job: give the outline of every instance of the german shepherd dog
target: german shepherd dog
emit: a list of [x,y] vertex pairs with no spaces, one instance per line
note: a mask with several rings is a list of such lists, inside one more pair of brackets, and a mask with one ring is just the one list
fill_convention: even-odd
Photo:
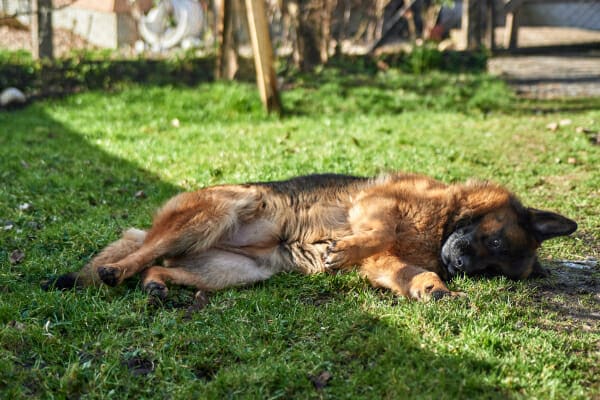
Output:
[[462,295],[448,289],[444,282],[455,275],[496,274],[519,280],[543,272],[536,258],[536,250],[544,240],[570,234],[578,228],[575,222],[556,213],[524,207],[515,196],[501,186],[485,182],[471,182],[448,185],[421,175],[396,173],[373,178],[329,174],[302,176],[283,181],[214,186],[172,197],[158,212],[149,231],[129,229],[122,238],[109,245],[80,271],[60,276],[53,285],[61,289],[103,282],[112,287],[141,272],[143,287],[154,296],[166,297],[168,282],[208,291],[265,280],[277,273],[291,271],[312,274],[355,266],[374,286],[387,288],[400,295],[415,299],[428,299]]

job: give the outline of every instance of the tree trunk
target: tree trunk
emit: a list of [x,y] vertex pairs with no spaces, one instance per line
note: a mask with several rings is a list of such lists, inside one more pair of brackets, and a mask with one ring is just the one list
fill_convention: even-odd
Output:
[[269,113],[274,112],[282,114],[282,107],[277,86],[277,82],[273,62],[273,51],[272,44],[269,33],[269,26],[266,14],[265,4],[263,0],[245,0],[250,38],[252,43],[254,60],[256,69],[257,83],[262,101],[265,108]]
[[32,42],[32,54],[34,59],[47,58],[53,58],[52,12],[52,0],[34,0],[31,2],[32,12],[32,22],[31,26]]
[[298,68],[303,71],[310,71],[321,62],[321,34],[322,12],[323,0],[304,1],[292,0],[287,0],[288,11],[295,29],[296,35],[294,50],[294,60]]
[[239,11],[239,0],[221,0],[218,18],[217,31],[218,43],[216,64],[215,77],[218,79],[232,80],[234,78],[239,66],[238,64],[237,43],[236,36],[234,31],[235,27],[234,20],[237,11]]

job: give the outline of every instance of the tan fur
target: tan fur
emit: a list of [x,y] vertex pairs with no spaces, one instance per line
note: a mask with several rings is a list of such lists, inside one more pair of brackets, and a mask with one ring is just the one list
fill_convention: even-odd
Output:
[[[448,185],[423,176],[407,174],[393,174],[370,179],[330,175],[301,177],[281,182],[217,186],[175,196],[159,210],[149,231],[129,230],[120,239],[107,247],[76,275],[79,282],[90,285],[101,280],[113,286],[142,271],[144,288],[164,297],[168,281],[205,290],[216,290],[235,285],[243,285],[266,279],[278,272],[293,271],[309,274],[358,265],[361,273],[376,286],[386,287],[401,295],[419,299],[459,294],[450,292],[443,281],[449,274],[439,257],[445,237],[456,230],[460,221],[477,221],[477,231],[470,236],[477,245],[469,255],[495,266],[499,262],[503,272],[524,277],[531,273],[535,259],[533,255],[540,243],[522,222],[528,215],[512,194],[498,185],[476,182]],[[488,236],[499,232],[512,241],[511,248],[518,248],[516,256],[524,255],[516,272],[485,246]],[[155,264],[164,258],[163,265]]]

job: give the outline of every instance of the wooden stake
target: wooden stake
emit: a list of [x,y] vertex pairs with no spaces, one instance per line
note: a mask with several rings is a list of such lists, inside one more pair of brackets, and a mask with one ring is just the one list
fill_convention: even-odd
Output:
[[461,25],[462,34],[464,35],[464,45],[466,50],[473,50],[478,49],[482,46],[481,8],[481,4],[479,0],[464,0],[462,5],[463,9]]
[[506,13],[506,22],[504,36],[504,47],[507,49],[515,49],[518,45],[519,16],[519,9],[525,1],[521,0],[511,0],[506,2],[504,9]]
[[220,79],[233,80],[238,69],[238,64],[237,43],[234,31],[234,18],[236,12],[239,8],[236,3],[240,0],[221,0],[218,15],[217,33],[218,43],[215,74],[216,79]]
[[53,58],[52,19],[52,0],[34,0],[31,2],[32,14],[31,28],[32,42],[32,55],[34,59],[47,58]]
[[248,22],[248,26],[252,44],[257,78],[257,82],[262,101],[265,108],[269,113],[274,111],[281,114],[282,108],[277,87],[277,83],[273,63],[273,51],[269,31],[264,0],[245,0]]
[[504,47],[511,50],[517,48],[518,44],[519,17],[519,11],[515,10],[506,14],[506,22],[504,36]]

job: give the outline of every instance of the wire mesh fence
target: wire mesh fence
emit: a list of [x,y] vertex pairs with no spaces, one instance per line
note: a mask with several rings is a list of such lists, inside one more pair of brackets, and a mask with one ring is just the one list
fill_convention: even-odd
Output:
[[[321,40],[319,51],[328,55],[336,53],[367,53],[375,49],[403,50],[419,39],[445,42],[443,48],[463,49],[464,6],[468,1],[398,0],[266,0],[273,42],[279,56],[292,55],[297,44],[308,33],[298,27],[298,20],[309,20]],[[469,3],[479,7],[483,35],[494,27],[491,41],[483,41],[486,45],[501,49],[512,47],[522,49],[537,48],[541,51],[558,46],[600,48],[600,1],[512,0],[482,0]],[[111,4],[125,4],[111,10],[103,9],[102,0],[91,1],[53,0],[53,33],[55,54],[59,56],[74,49],[119,48],[124,52],[132,53],[149,50],[159,53],[165,49],[151,44],[140,34],[144,27],[142,23],[158,7],[166,3],[166,18],[162,23],[163,34],[180,29],[174,0],[147,1],[105,1]],[[17,49],[32,50],[30,28],[32,0],[0,0],[0,49]],[[219,3],[225,0],[187,0],[198,5],[201,11],[196,18],[202,18],[201,29],[196,30],[194,41],[179,41],[178,46],[190,45],[207,52],[214,51]],[[248,51],[248,37],[243,16],[243,1],[233,0],[237,8],[242,9],[235,21],[235,33],[240,52]],[[493,18],[487,16],[493,6]],[[508,23],[514,17],[513,25]],[[513,43],[510,47],[511,32]]]

